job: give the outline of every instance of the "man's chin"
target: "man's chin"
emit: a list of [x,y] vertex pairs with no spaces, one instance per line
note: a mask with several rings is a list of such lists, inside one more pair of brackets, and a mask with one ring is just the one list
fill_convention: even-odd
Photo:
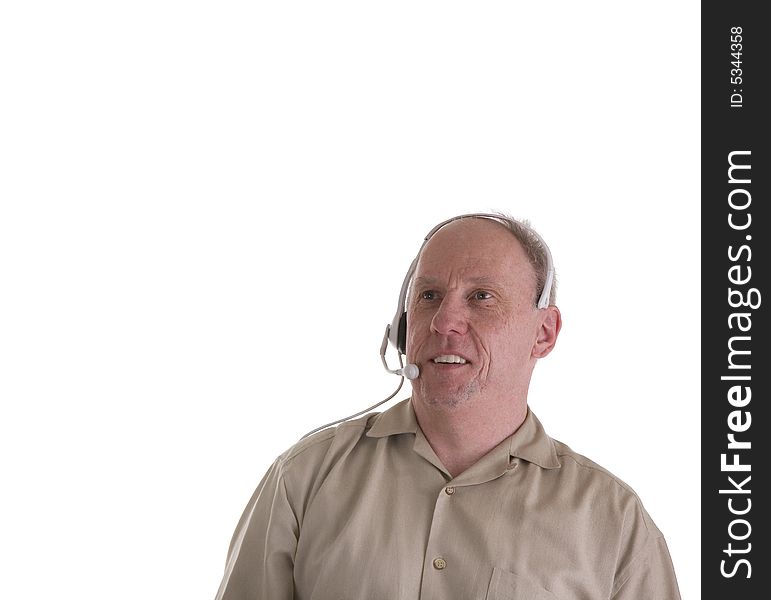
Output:
[[446,408],[453,409],[466,404],[479,392],[479,385],[475,382],[470,382],[461,386],[455,385],[427,385],[422,381],[419,390],[414,390],[413,396],[416,400],[425,404],[433,408]]

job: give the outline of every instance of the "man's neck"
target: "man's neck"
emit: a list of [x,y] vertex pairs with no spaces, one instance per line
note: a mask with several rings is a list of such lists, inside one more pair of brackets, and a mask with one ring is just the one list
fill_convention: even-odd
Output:
[[425,403],[413,397],[412,403],[418,423],[430,445],[452,477],[458,476],[516,431],[525,419],[527,412],[526,399],[519,402],[508,401],[504,404],[484,403],[477,401],[461,406],[450,406]]

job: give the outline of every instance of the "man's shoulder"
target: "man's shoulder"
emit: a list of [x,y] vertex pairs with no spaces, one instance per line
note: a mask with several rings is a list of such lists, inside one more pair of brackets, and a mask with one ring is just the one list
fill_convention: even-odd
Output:
[[595,479],[600,482],[619,487],[627,493],[634,494],[634,490],[624,481],[613,473],[593,460],[574,450],[566,444],[551,437],[557,455],[563,468],[570,470],[574,470],[579,473],[582,478]]
[[277,462],[284,470],[321,462],[329,458],[330,454],[341,454],[355,447],[380,413],[375,412],[367,414],[354,420],[348,421],[333,427],[329,427],[299,440],[278,457]]
[[[588,486],[607,488],[617,488],[618,493],[636,497],[634,490],[626,483],[609,470],[582,454],[574,450],[565,443],[549,435],[543,425],[533,412],[529,409],[527,418],[520,431],[515,434],[513,441],[518,440],[517,449],[517,455],[542,466],[547,465],[551,467],[552,475],[561,479],[569,488],[571,483],[582,489]],[[543,459],[539,461],[532,458],[541,455],[545,456],[549,454],[553,457],[551,461]],[[541,449],[535,452],[532,448]]]
[[628,519],[631,515],[653,535],[661,535],[657,527],[648,514],[635,490],[621,478],[591,459],[577,452],[566,444],[552,438],[558,458],[561,464],[562,477],[574,480],[577,493],[589,496],[598,510],[602,508],[609,511],[626,514]]
[[333,462],[344,457],[356,448],[361,449],[365,447],[372,449],[377,443],[377,439],[395,434],[415,432],[416,426],[409,399],[405,399],[383,412],[370,412],[360,417],[344,421],[338,425],[328,427],[301,439],[279,457],[278,462],[282,467],[287,468],[322,462]]

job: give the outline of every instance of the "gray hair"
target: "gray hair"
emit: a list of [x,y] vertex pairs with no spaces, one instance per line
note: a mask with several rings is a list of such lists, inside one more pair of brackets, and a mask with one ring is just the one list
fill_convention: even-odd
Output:
[[[508,215],[496,212],[497,221],[507,228],[519,242],[526,254],[536,274],[536,304],[540,297],[546,284],[548,269],[548,255],[549,251],[540,235],[533,229],[528,220],[518,220]],[[557,280],[555,271],[549,293],[549,305],[556,304]],[[488,217],[476,217],[480,218],[490,218]]]

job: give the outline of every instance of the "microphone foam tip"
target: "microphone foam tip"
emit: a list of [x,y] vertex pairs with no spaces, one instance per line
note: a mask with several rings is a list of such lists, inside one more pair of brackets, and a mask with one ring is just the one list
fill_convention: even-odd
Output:
[[407,379],[412,380],[417,378],[419,374],[419,369],[417,365],[410,363],[401,369],[402,373]]

